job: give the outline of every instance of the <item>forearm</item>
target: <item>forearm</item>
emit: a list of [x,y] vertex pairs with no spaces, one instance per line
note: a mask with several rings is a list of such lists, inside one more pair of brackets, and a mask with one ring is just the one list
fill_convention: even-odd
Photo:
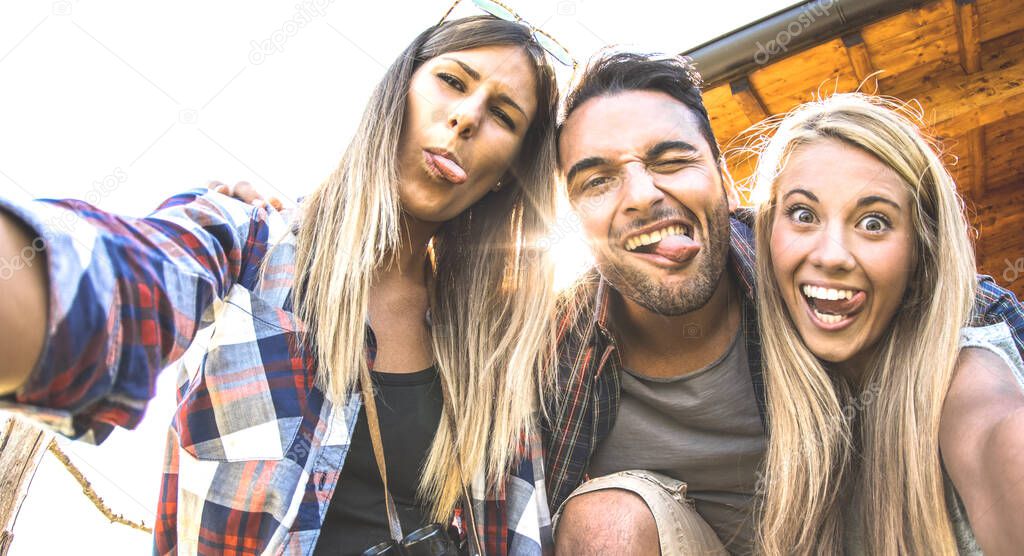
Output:
[[980,496],[976,496],[973,504],[968,503],[968,515],[979,543],[987,555],[1017,554],[1024,545],[1024,459],[1024,409],[1019,409],[1004,417],[993,426],[984,444],[984,469],[976,480],[986,483],[985,492]]
[[[154,393],[157,374],[188,349],[208,309],[244,278],[250,287],[264,256],[271,230],[265,219],[270,214],[219,195],[190,191],[171,197],[156,212],[142,218],[115,215],[77,200],[39,200],[20,202],[0,197],[0,265],[8,265],[0,283],[0,410],[16,411],[45,423],[69,437],[102,441],[114,425],[134,427]],[[273,237],[283,237],[289,230],[287,222],[277,218]]]
[[40,355],[45,337],[48,286],[43,238],[38,237],[11,214],[0,209],[0,287],[3,293],[0,297],[0,395],[8,394],[18,389],[27,379]]
[[1016,554],[1024,543],[1024,513],[1020,510],[1024,502],[1024,394],[1014,375],[1014,371],[999,354],[1014,352],[1014,348],[1006,338],[992,338],[999,340],[1002,347],[968,347],[961,350],[957,369],[947,395],[940,424],[940,446],[944,465],[966,509],[969,522],[979,544],[986,554]]

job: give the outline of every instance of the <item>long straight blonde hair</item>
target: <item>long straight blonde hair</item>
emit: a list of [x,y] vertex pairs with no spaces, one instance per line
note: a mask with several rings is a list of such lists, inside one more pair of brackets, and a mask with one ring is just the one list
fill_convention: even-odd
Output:
[[[557,87],[552,69],[526,27],[487,16],[449,21],[422,32],[389,68],[367,104],[362,120],[337,169],[304,203],[297,244],[294,298],[297,315],[306,323],[317,370],[317,383],[333,404],[345,404],[367,362],[366,354],[368,297],[375,272],[390,261],[401,245],[401,208],[397,191],[399,174],[396,162],[411,76],[423,62],[444,53],[492,45],[519,45],[533,61],[537,76],[537,111],[517,157],[497,192],[491,192],[453,220],[446,222],[432,239],[429,253],[432,265],[429,287],[433,352],[437,369],[457,415],[445,411],[422,473],[419,491],[436,521],[446,521],[461,494],[461,475],[468,482],[483,470],[488,488],[497,488],[517,456],[522,436],[534,426],[542,388],[550,381],[553,358],[551,263],[545,251],[534,248],[553,220],[555,208],[553,131],[557,108]],[[449,418],[454,421],[457,439],[450,434]]]
[[[955,554],[957,549],[945,504],[938,438],[940,414],[958,354],[959,331],[970,317],[976,281],[974,255],[960,198],[933,145],[919,130],[920,115],[892,101],[849,92],[802,105],[773,125],[775,134],[763,144],[754,179],[762,203],[756,217],[758,296],[767,395],[769,441],[761,487],[762,502],[758,537],[759,549],[769,555],[843,553],[843,511],[859,511],[865,536],[861,543],[870,554]],[[871,154],[898,173],[910,193],[916,261],[901,308],[878,343],[859,384],[851,384],[829,371],[804,344],[784,305],[771,263],[771,230],[777,207],[776,180],[794,149],[824,139],[836,139]],[[843,507],[848,495],[856,491],[864,498],[859,507]]]

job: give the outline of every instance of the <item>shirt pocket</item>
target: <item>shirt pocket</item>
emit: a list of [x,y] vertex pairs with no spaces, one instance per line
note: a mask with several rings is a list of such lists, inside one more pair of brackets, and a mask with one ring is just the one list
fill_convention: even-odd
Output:
[[213,323],[199,335],[193,345],[197,352],[182,359],[184,381],[179,390],[179,403],[172,422],[181,448],[197,459],[233,462],[257,460],[281,460],[295,441],[300,426],[309,410],[308,398],[312,380],[310,361],[299,342],[294,317],[288,312],[264,302],[247,290],[237,286],[215,306]]

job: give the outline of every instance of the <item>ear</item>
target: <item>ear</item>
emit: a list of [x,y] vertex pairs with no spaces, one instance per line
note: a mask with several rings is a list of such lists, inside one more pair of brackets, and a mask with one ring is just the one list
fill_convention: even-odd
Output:
[[722,182],[722,186],[727,198],[730,213],[735,212],[740,206],[740,197],[734,180],[729,172],[724,155],[719,158],[718,166]]

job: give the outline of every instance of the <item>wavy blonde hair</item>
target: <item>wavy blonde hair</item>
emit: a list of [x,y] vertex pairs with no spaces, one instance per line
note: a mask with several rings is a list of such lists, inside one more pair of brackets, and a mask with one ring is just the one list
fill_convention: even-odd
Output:
[[[799,554],[837,554],[843,552],[843,511],[859,511],[864,527],[863,547],[871,554],[955,554],[957,549],[945,503],[938,437],[940,414],[957,359],[959,331],[970,316],[976,283],[974,254],[961,199],[933,144],[920,132],[921,115],[891,100],[849,92],[801,105],[782,119],[768,124],[774,135],[763,143],[753,180],[762,203],[755,220],[759,305],[769,420],[769,439],[762,483],[758,549],[768,555]],[[771,265],[771,230],[777,207],[775,181],[795,148],[825,139],[838,140],[871,154],[900,175],[910,194],[916,261],[901,309],[893,318],[857,384],[850,385],[827,369],[804,344],[786,309]],[[844,496],[856,492],[863,496],[861,507],[843,508]]]
[[[419,491],[436,521],[447,521],[461,494],[460,465],[467,482],[483,470],[488,488],[497,487],[516,460],[522,436],[534,427],[541,391],[550,382],[554,343],[551,319],[553,303],[551,262],[544,250],[533,248],[553,220],[555,208],[553,131],[557,109],[557,87],[552,69],[526,27],[485,16],[450,21],[426,30],[411,43],[386,72],[367,105],[356,134],[332,175],[304,202],[302,223],[298,235],[294,294],[297,313],[307,324],[317,370],[317,383],[333,404],[345,404],[366,364],[367,300],[374,274],[396,254],[402,240],[397,158],[407,94],[413,73],[423,62],[444,53],[492,45],[520,45],[532,60],[537,74],[537,111],[517,157],[497,192],[491,192],[451,221],[445,223],[431,240],[429,292],[433,354],[438,372],[457,415],[445,411],[423,469]],[[454,420],[457,439],[451,435],[448,420]]]

